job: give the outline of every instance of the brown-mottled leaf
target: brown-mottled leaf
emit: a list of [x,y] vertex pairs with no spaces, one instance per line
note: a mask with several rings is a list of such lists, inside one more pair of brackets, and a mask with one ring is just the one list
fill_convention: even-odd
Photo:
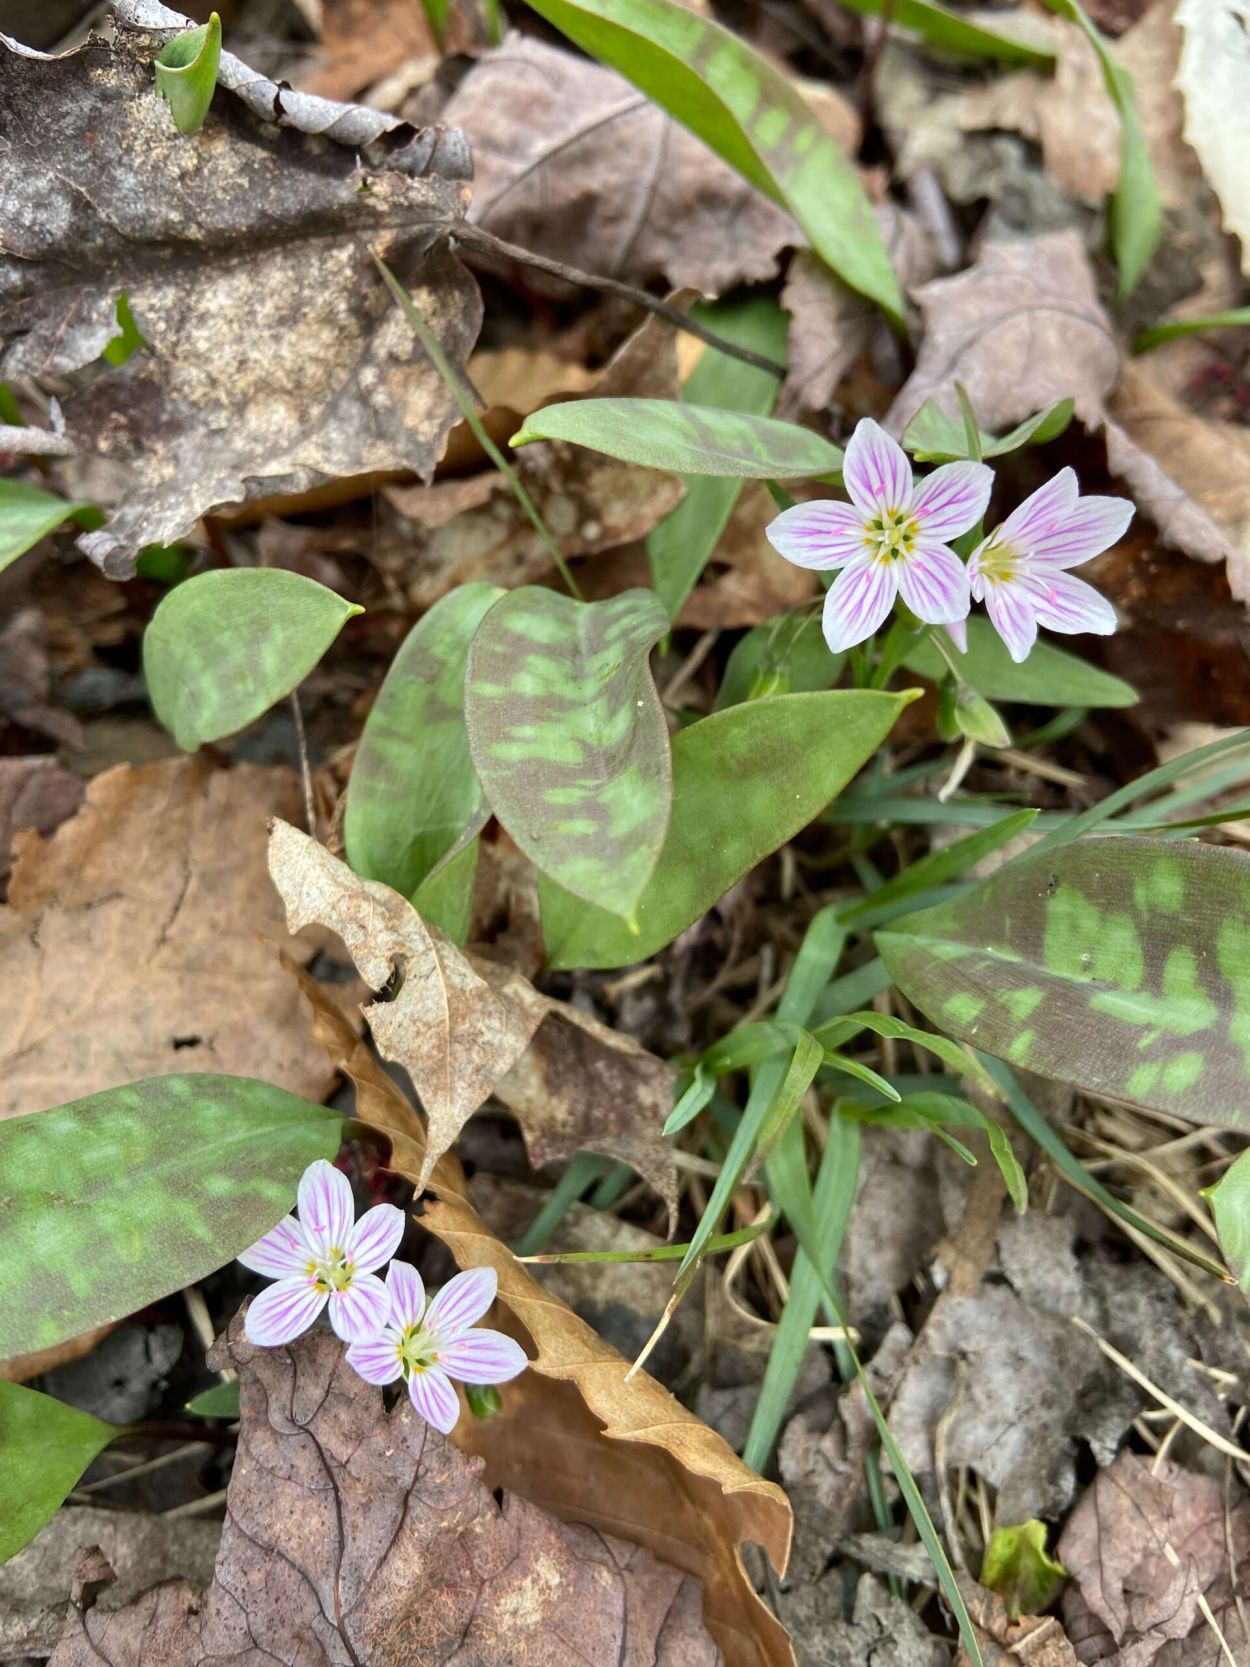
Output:
[[520,1326],[516,1333],[531,1355],[531,1369],[507,1388],[502,1414],[488,1421],[461,1421],[456,1439],[486,1460],[486,1484],[514,1489],[556,1516],[629,1537],[699,1576],[705,1591],[704,1620],[723,1651],[727,1667],[791,1667],[793,1657],[784,1629],[757,1595],[740,1559],[742,1542],[759,1543],[780,1574],[788,1556],[791,1514],[784,1492],[744,1465],[723,1440],[643,1372],[626,1382],[628,1363],[552,1295],[539,1287],[462,1198],[447,1195],[428,1208],[423,1221],[449,1247],[460,1266],[493,1266],[498,1273],[500,1298]]
[[246,1342],[238,1317],[208,1356],[212,1365],[237,1369],[241,1390],[241,1432],[213,1583],[199,1601],[185,1584],[159,1586],[122,1611],[74,1617],[53,1659],[57,1667],[195,1667],[228,1660],[250,1667],[282,1659],[313,1667],[495,1667],[622,1663],[662,1667],[719,1667],[722,1658],[700,1619],[698,1580],[620,1538],[557,1522],[523,1497],[494,1501],[477,1466],[419,1418],[406,1395],[387,1413],[380,1394],[345,1363],[343,1345],[327,1331],[306,1335],[289,1348],[259,1349]]
[[[83,808],[45,841],[33,832],[18,835],[8,908],[0,909],[0,948],[8,990],[0,1012],[0,1118],[36,1111],[141,1078],[198,1070],[259,1078],[318,1102],[333,1080],[309,1035],[297,995],[257,933],[284,940],[282,921],[265,871],[265,825],[270,814],[299,814],[300,790],[290,771],[243,765],[224,772],[193,758],[177,758],[137,768],[121,766],[93,779]],[[290,946],[296,959],[307,962],[316,945]]]
[[200,513],[218,504],[307,488],[326,478],[396,467],[430,475],[457,409],[433,366],[419,353],[371,258],[376,249],[409,288],[452,360],[460,361],[476,336],[481,309],[476,286],[445,248],[445,235],[463,210],[466,155],[461,141],[383,125],[340,146],[255,114],[307,98],[331,134],[344,107],[284,92],[260,77],[218,90],[203,130],[191,141],[178,133],[153,82],[152,64],[164,33],[122,26],[115,44],[95,35],[70,54],[50,59],[0,44],[0,224],[0,376],[64,377],[95,361],[114,332],[117,292],[124,287],[144,345],[121,368],[101,368],[65,405],[69,431],[78,445],[129,465],[131,488],[108,524],[81,542],[110,575],[129,574],[139,546],[185,536]]

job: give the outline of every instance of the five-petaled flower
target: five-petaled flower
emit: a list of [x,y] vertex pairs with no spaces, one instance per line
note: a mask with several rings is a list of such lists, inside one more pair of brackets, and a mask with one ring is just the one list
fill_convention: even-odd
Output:
[[783,512],[767,527],[767,538],[782,555],[799,566],[818,569],[843,569],[825,597],[823,630],[831,651],[839,652],[870,637],[885,620],[898,594],[920,620],[935,625],[964,619],[970,607],[969,571],[946,542],[975,526],[985,512],[993,480],[992,470],[977,462],[944,464],[917,484],[904,450],[871,419],[860,420],[846,449],[843,476],[851,504],[822,500],[799,504]]
[[431,1299],[427,1299],[421,1276],[410,1264],[395,1260],[387,1273],[386,1286],[390,1301],[390,1319],[381,1334],[372,1340],[353,1342],[346,1352],[346,1359],[366,1381],[380,1386],[404,1377],[415,1409],[430,1424],[446,1435],[454,1428],[461,1408],[451,1379],[482,1385],[505,1383],[518,1375],[529,1362],[517,1342],[500,1332],[474,1326],[495,1300],[498,1279],[493,1269],[477,1268],[458,1273]]
[[1039,625],[1064,634],[1087,632],[1110,634],[1117,627],[1113,606],[1089,585],[1068,572],[1111,546],[1124,534],[1135,511],[1128,500],[1102,496],[1079,497],[1077,476],[1067,467],[1018,506],[973,553],[968,569],[974,598],[983,600],[992,622],[1016,663],[1025,661],[1035,642]]
[[245,1267],[278,1281],[255,1297],[246,1314],[245,1333],[251,1343],[269,1346],[287,1343],[308,1329],[326,1305],[333,1330],[348,1342],[377,1336],[388,1319],[390,1305],[385,1285],[375,1272],[391,1259],[404,1234],[405,1214],[393,1205],[380,1204],[368,1209],[357,1223],[350,1181],[327,1161],[318,1159],[308,1167],[299,1183],[297,1198],[299,1219],[288,1216],[237,1258]]

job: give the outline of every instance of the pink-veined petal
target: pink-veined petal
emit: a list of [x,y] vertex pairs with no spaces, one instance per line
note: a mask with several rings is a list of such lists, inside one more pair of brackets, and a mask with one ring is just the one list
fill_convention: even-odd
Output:
[[967,654],[967,630],[966,619],[946,621],[943,628],[960,654]]
[[466,1330],[480,1320],[494,1302],[497,1292],[497,1275],[492,1268],[473,1268],[458,1273],[437,1293],[430,1303],[425,1320],[426,1329],[441,1339],[449,1339]]
[[808,503],[797,504],[778,515],[765,529],[766,536],[777,551],[791,562],[805,568],[823,570],[837,568],[863,553],[865,548],[865,519],[861,511],[850,505],[831,500],[819,500]]
[[396,1260],[391,1263],[386,1276],[386,1285],[391,1304],[392,1322],[399,1328],[421,1325],[426,1305],[425,1289],[420,1275],[414,1266],[404,1261]]
[[1073,468],[1066,467],[1027,498],[1011,512],[998,530],[1001,541],[1026,555],[1035,545],[1037,540],[1045,536],[1065,520],[1078,498],[1078,480]]
[[1061,570],[1076,566],[1109,548],[1123,536],[1134,515],[1134,505],[1127,500],[1114,497],[1091,496],[1080,498],[1061,524],[1039,535],[1028,552],[1035,559]]
[[338,1336],[350,1343],[369,1341],[379,1336],[391,1317],[390,1301],[384,1282],[373,1273],[356,1274],[344,1290],[330,1292],[329,1300],[329,1317],[331,1325]]
[[1023,580],[1032,610],[1041,626],[1059,633],[1072,634],[1087,632],[1106,635],[1114,632],[1117,624],[1115,610],[1111,603],[1089,584],[1060,569],[1039,568],[1035,566]]
[[350,1184],[346,1177],[326,1160],[315,1160],[305,1171],[299,1183],[297,1199],[300,1220],[307,1238],[327,1251],[344,1248],[355,1216],[355,1208]]
[[405,1230],[404,1212],[389,1203],[372,1206],[349,1230],[345,1247],[349,1258],[359,1270],[372,1272],[386,1264],[398,1249]]
[[298,1221],[289,1215],[236,1258],[242,1265],[269,1278],[279,1279],[307,1275],[309,1262],[313,1259]]
[[371,1340],[351,1343],[345,1352],[346,1361],[367,1382],[379,1386],[391,1383],[403,1375],[396,1337],[389,1331]]
[[966,618],[971,604],[970,585],[967,570],[961,560],[946,545],[921,543],[897,564],[899,591],[908,607],[925,623],[944,624]]
[[1037,624],[1028,594],[1018,582],[987,582],[985,586],[985,606],[994,627],[1006,645],[1013,661],[1023,663],[1037,639]]
[[844,485],[855,506],[866,514],[875,515],[886,509],[904,509],[911,503],[913,482],[910,462],[899,444],[872,419],[865,418],[858,423],[846,449],[843,470]]
[[504,1334],[490,1329],[470,1329],[438,1349],[438,1365],[452,1377],[465,1382],[483,1385],[505,1383],[520,1374],[530,1362],[518,1343]]
[[912,513],[919,524],[922,538],[927,542],[944,542],[973,528],[984,514],[989,500],[994,478],[992,469],[981,463],[966,461],[943,465],[918,484],[912,502]]
[[276,1346],[290,1342],[311,1326],[325,1304],[326,1296],[308,1279],[284,1279],[266,1288],[253,1299],[246,1313],[244,1324],[245,1334],[249,1341],[259,1346]]
[[822,624],[827,643],[832,652],[841,652],[871,636],[888,615],[897,591],[896,564],[865,560],[845,568],[830,588],[825,600]]
[[417,1412],[426,1422],[446,1435],[451,1433],[460,1415],[460,1404],[455,1390],[446,1374],[435,1365],[412,1373],[408,1384],[410,1397]]

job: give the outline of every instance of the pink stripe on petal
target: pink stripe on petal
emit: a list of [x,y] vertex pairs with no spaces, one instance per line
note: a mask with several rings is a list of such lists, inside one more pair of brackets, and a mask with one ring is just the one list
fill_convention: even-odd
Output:
[[805,568],[823,570],[836,568],[864,552],[865,543],[865,520],[863,514],[852,506],[831,500],[820,500],[796,505],[782,512],[764,530],[769,541],[780,554],[795,564]]
[[355,1208],[350,1184],[345,1176],[326,1160],[315,1160],[305,1171],[299,1183],[297,1202],[301,1222],[307,1235],[326,1250],[344,1247],[355,1216]]
[[1091,633],[1108,635],[1116,631],[1117,619],[1113,605],[1090,585],[1060,569],[1049,570],[1034,568],[1024,581],[1032,609],[1040,625],[1062,634]]
[[344,1290],[331,1292],[329,1299],[329,1317],[331,1325],[338,1336],[348,1342],[363,1342],[376,1339],[390,1320],[390,1304],[385,1285],[375,1274],[356,1274]]
[[1080,499],[1060,525],[1036,537],[1029,552],[1034,559],[1061,569],[1078,565],[1107,549],[1122,537],[1133,517],[1134,505],[1126,500],[1113,497],[1089,496]]
[[985,606],[994,627],[1006,645],[1013,661],[1021,664],[1028,656],[1037,638],[1037,624],[1027,594],[1020,585],[1009,583],[987,583],[985,589]]
[[271,1278],[279,1279],[298,1275],[306,1276],[309,1262],[312,1258],[299,1224],[294,1217],[289,1215],[236,1258],[244,1267]]
[[474,1268],[457,1273],[431,1300],[426,1317],[426,1329],[442,1339],[449,1339],[475,1325],[493,1304],[497,1293],[497,1275],[492,1268]]
[[941,624],[966,618],[971,604],[970,585],[966,568],[956,555],[943,544],[919,544],[903,561],[898,563],[898,588],[907,606],[925,623]]
[[281,1280],[266,1288],[250,1304],[244,1320],[244,1332],[249,1341],[259,1346],[275,1346],[290,1342],[310,1327],[325,1304],[326,1298],[309,1280]]
[[521,1347],[510,1337],[491,1329],[471,1329],[438,1350],[438,1365],[453,1378],[470,1383],[483,1385],[504,1383],[514,1378],[528,1366],[528,1359]]
[[986,465],[970,461],[942,465],[918,485],[912,503],[912,511],[919,524],[923,540],[943,542],[968,531],[982,518],[987,507],[994,479],[993,471]]
[[412,1374],[409,1380],[409,1394],[416,1411],[426,1422],[446,1435],[451,1433],[460,1415],[460,1403],[450,1379],[437,1367],[430,1367]]
[[406,1222],[403,1211],[390,1204],[381,1204],[371,1207],[348,1232],[345,1248],[349,1257],[359,1270],[374,1271],[387,1263],[398,1249],[404,1234]]
[[372,1340],[350,1344],[344,1354],[348,1364],[367,1382],[380,1386],[394,1381],[403,1375],[396,1342],[389,1333]]
[[843,471],[844,486],[856,507],[867,514],[875,515],[883,509],[902,509],[911,503],[913,481],[910,463],[902,449],[874,420],[865,418],[858,423],[846,449]]
[[834,582],[826,597],[822,621],[825,638],[831,651],[840,652],[870,637],[888,615],[897,591],[896,563],[864,561],[847,567]]
[[1006,519],[999,530],[1002,541],[1027,554],[1032,549],[1037,539],[1045,536],[1064,521],[1078,497],[1078,483],[1076,473],[1069,466],[1025,499]]
[[391,1304],[392,1321],[397,1327],[417,1326],[421,1324],[426,1309],[426,1297],[422,1278],[414,1266],[396,1259],[391,1264],[386,1276],[386,1285]]

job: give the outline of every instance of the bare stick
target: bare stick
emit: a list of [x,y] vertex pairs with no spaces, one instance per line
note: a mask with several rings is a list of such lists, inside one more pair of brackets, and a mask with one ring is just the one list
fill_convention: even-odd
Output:
[[0,451],[27,455],[66,456],[74,455],[79,449],[68,436],[33,427],[15,426],[0,424]]

